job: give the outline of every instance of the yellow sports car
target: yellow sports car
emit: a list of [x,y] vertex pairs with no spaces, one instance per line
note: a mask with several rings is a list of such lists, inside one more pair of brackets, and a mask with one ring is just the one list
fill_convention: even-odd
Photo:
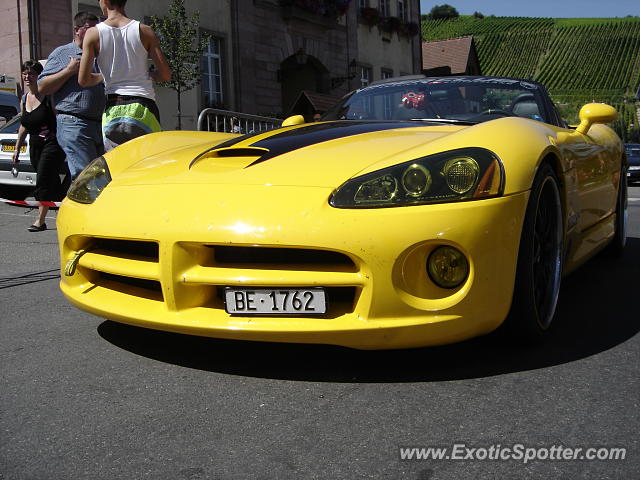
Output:
[[382,82],[349,94],[317,123],[305,124],[299,115],[285,120],[282,128],[245,135],[184,131],[157,133],[132,140],[92,162],[74,182],[59,212],[58,225],[63,293],[73,304],[93,314],[119,322],[161,330],[229,339],[334,344],[363,349],[405,348],[449,343],[485,334],[504,324],[506,331],[527,341],[541,340],[552,324],[562,277],[601,250],[621,253],[625,243],[627,202],[623,145],[606,124],[618,116],[614,108],[603,104],[586,104],[580,111],[580,125],[569,129],[560,117],[544,88],[535,82],[495,77],[408,78]]

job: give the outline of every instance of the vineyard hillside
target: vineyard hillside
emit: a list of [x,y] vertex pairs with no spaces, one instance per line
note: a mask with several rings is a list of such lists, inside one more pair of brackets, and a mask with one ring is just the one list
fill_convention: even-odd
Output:
[[640,17],[612,18],[573,18],[483,17],[462,16],[449,20],[429,20],[425,18],[422,23],[422,34],[424,42],[473,35],[483,74],[533,79],[545,85],[567,120],[571,122],[577,121],[577,111],[582,104],[592,101],[604,102],[614,105],[620,111],[620,117],[614,126],[624,140],[640,138],[638,105],[636,95],[640,81]]

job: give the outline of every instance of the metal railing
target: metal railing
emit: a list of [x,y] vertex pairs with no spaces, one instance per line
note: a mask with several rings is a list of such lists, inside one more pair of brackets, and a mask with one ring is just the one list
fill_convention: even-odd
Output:
[[260,116],[225,110],[210,108],[206,108],[199,114],[197,126],[199,131],[208,131],[246,134],[279,128],[282,123],[282,119]]

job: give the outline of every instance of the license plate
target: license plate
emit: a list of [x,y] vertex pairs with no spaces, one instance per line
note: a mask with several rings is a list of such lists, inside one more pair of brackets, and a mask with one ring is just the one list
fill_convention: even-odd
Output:
[[[1,150],[5,152],[15,152],[16,149],[15,144],[3,144]],[[26,152],[26,147],[27,146],[23,145],[19,148],[21,153]]]
[[226,287],[225,292],[225,310],[231,314],[252,314],[275,315],[290,314],[297,315],[322,314],[326,313],[326,300],[324,288],[313,288],[255,289],[249,289]]

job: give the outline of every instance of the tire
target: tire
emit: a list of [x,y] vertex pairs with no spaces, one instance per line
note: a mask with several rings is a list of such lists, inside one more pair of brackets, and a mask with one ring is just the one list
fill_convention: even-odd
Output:
[[0,197],[9,200],[24,200],[30,193],[32,189],[28,187],[23,187],[11,185],[0,185]]
[[558,177],[550,165],[542,164],[534,179],[521,234],[515,282],[511,308],[504,325],[506,331],[511,338],[526,344],[539,343],[545,339],[554,319],[562,275],[564,230],[564,222]]
[[615,230],[613,238],[610,244],[604,250],[605,255],[612,257],[619,257],[623,254],[626,243],[628,224],[628,188],[626,178],[626,168],[622,167],[621,169],[618,193],[616,204],[614,228]]

